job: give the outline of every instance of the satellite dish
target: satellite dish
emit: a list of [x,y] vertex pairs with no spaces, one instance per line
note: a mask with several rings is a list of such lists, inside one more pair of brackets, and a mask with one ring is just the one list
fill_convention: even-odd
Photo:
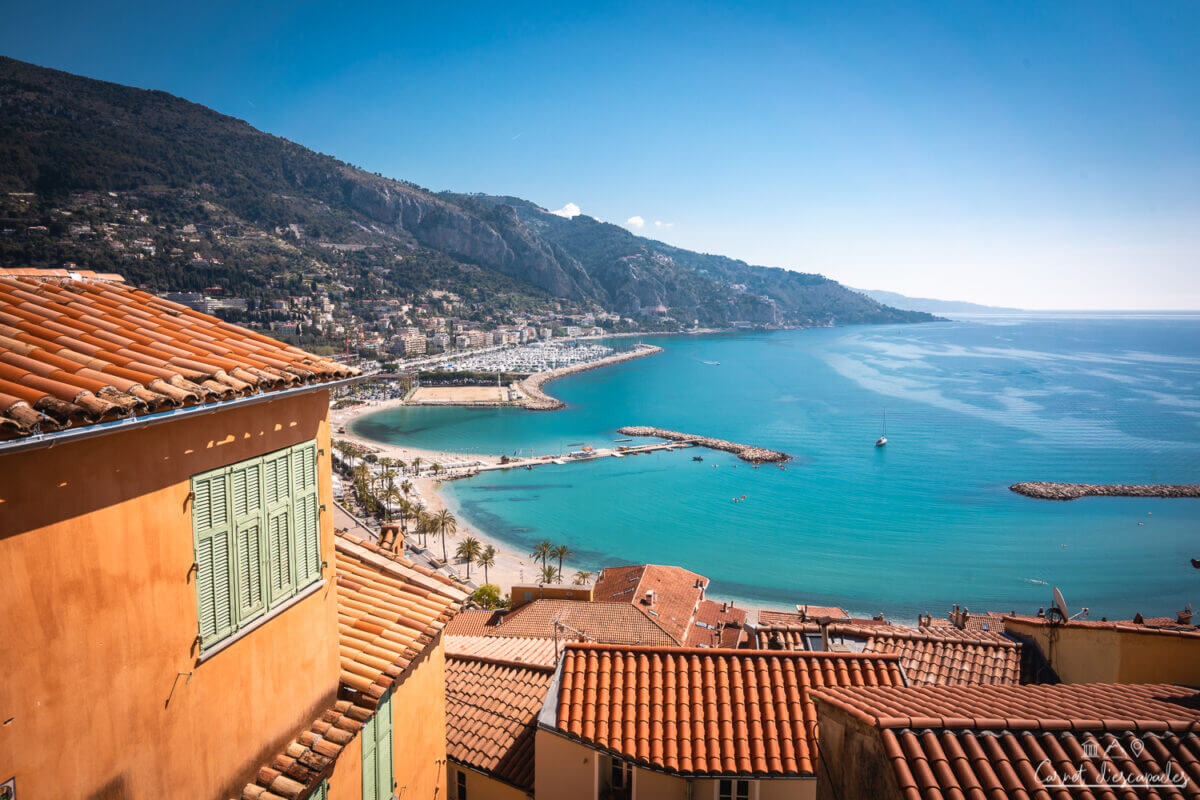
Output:
[[1065,621],[1070,618],[1065,600],[1062,594],[1058,588],[1054,586],[1053,590],[1054,604],[1054,610],[1059,614],[1061,619]]

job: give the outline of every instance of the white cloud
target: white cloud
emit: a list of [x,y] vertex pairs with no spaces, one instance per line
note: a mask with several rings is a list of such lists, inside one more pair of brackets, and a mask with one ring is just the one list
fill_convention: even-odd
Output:
[[572,218],[581,214],[581,209],[576,203],[569,202],[561,209],[548,212],[565,218]]
[[626,225],[633,228],[642,228],[645,224],[645,220],[640,216],[635,215],[627,220]]
[[664,222],[660,220],[656,220],[654,223],[655,227],[666,228],[673,227],[674,223],[670,222]]

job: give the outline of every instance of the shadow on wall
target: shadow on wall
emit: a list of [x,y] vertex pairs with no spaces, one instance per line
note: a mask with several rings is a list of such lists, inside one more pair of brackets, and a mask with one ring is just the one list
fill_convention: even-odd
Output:
[[[327,390],[244,406],[216,407],[211,414],[114,432],[74,442],[0,456],[0,540],[70,519],[180,484],[194,475],[274,451],[317,436],[328,407]],[[175,502],[188,502],[186,489]]]

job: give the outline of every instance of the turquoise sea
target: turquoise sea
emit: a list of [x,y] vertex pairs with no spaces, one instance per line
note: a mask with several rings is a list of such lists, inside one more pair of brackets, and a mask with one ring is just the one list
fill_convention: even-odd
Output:
[[[526,552],[541,539],[568,544],[575,554],[568,571],[629,562],[677,563],[712,578],[711,594],[769,606],[811,601],[908,620],[920,613],[944,614],[954,602],[976,609],[1033,611],[1050,603],[1052,585],[1061,588],[1071,609],[1090,606],[1093,616],[1165,615],[1200,600],[1200,574],[1188,560],[1200,556],[1200,501],[1091,498],[1062,503],[1028,499],[1007,490],[1016,481],[1179,483],[1200,481],[1200,314],[1065,314],[963,319],[945,323],[655,338],[662,354],[561,379],[547,389],[569,405],[561,412],[423,407],[384,411],[357,421],[353,432],[372,439],[461,452],[544,454],[578,444],[608,445],[620,425],[644,424],[758,444],[795,455],[785,471],[771,465],[756,469],[727,454],[702,449],[487,474],[446,484],[449,503],[472,524]],[[874,448],[885,411],[889,445]]]

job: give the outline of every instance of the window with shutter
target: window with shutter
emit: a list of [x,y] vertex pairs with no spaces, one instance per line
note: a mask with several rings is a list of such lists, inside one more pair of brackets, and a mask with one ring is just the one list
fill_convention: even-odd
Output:
[[328,781],[323,779],[309,796],[309,800],[328,800]]
[[380,702],[375,713],[364,725],[361,732],[363,757],[362,768],[363,783],[362,800],[390,800],[393,796],[394,775],[393,770],[393,760],[391,695],[387,694]]
[[193,480],[193,528],[196,557],[196,584],[200,645],[202,649],[231,633],[235,625],[233,592],[232,525],[227,494],[228,478],[226,471],[221,470],[199,476]]
[[293,596],[300,589],[321,579],[320,524],[316,442],[309,442],[192,478],[192,511],[197,571],[196,584],[201,651]]

